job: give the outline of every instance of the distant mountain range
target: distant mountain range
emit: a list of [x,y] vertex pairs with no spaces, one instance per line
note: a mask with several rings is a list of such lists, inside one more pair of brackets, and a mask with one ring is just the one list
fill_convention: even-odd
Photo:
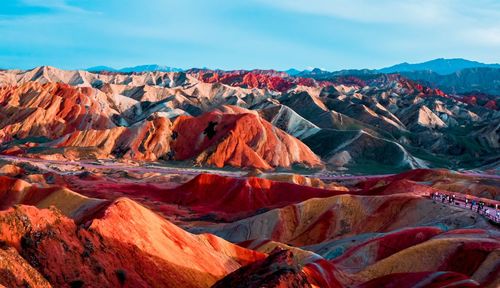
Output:
[[441,59],[443,58],[415,64],[404,63],[376,70],[376,69],[343,70],[330,72],[316,68],[312,70],[306,70],[297,72],[297,70],[292,71],[293,75],[289,73],[290,76],[305,77],[310,77],[319,80],[333,80],[340,77],[348,76],[352,76],[364,78],[370,78],[377,77],[382,74],[389,74],[398,73],[409,79],[416,81],[426,86],[440,89],[447,93],[457,94],[470,93],[484,93],[494,95],[500,95],[500,64],[488,64],[462,59]]
[[[309,75],[314,74],[316,75],[328,73],[334,73],[340,75],[364,74],[393,73],[397,73],[423,71],[436,73],[442,75],[449,75],[464,69],[475,68],[491,68],[500,69],[500,64],[488,64],[459,58],[449,59],[440,58],[424,62],[411,64],[406,62],[379,69],[354,69],[335,71],[329,71],[316,68],[309,70],[300,70],[292,68],[285,71],[288,75],[293,76]],[[173,72],[179,72],[184,71],[184,69],[161,65],[153,64],[142,65],[117,69],[107,66],[97,66],[84,69],[92,72],[101,71],[122,72],[126,73],[131,72],[146,72],[150,71]]]
[[115,72],[121,72],[125,73],[138,72],[138,73],[143,72],[152,72],[156,71],[165,72],[180,72],[184,69],[154,64],[150,64],[148,65],[142,65],[117,69],[107,66],[96,66],[85,69],[86,70],[90,72],[106,71]]
[[[334,71],[329,71],[316,68],[309,70],[288,69],[284,72],[293,77],[300,77],[313,78],[317,80],[330,80],[337,77],[349,76],[362,77],[373,77],[380,74],[387,74],[398,73],[412,80],[416,81],[433,88],[438,88],[448,93],[464,93],[475,92],[485,93],[493,95],[500,95],[500,64],[489,64],[457,58],[453,59],[448,59],[440,58],[421,63],[403,63],[380,69],[353,69]],[[85,70],[92,72],[104,71],[130,73],[153,72],[157,71],[162,72],[191,72],[195,71],[208,70],[207,68],[186,70],[162,65],[151,64],[117,69],[106,66],[94,66]],[[262,70],[253,70],[258,72]]]
[[446,75],[442,75],[429,70],[423,71],[399,72],[403,76],[427,86],[440,89],[447,93],[460,94],[472,92],[477,93],[484,93],[492,95],[500,95],[500,69],[483,67],[485,68],[468,68]]
[[412,72],[417,71],[431,71],[438,74],[445,75],[451,74],[459,71],[464,69],[475,68],[500,68],[500,64],[487,64],[475,61],[472,61],[458,58],[454,59],[449,59],[439,58],[427,62],[411,64],[406,62],[377,70],[377,72],[384,73]]
[[385,74],[424,71],[427,73],[432,72],[441,75],[447,75],[455,73],[465,69],[478,68],[487,68],[500,69],[500,64],[488,64],[459,58],[449,59],[440,58],[420,63],[413,63],[415,64],[405,63],[397,64],[392,66],[379,69],[350,69],[334,71],[328,71],[317,68],[310,70],[306,70],[300,71],[294,68],[284,71],[291,76],[320,75],[330,74],[341,75],[357,75],[378,74],[382,73]]

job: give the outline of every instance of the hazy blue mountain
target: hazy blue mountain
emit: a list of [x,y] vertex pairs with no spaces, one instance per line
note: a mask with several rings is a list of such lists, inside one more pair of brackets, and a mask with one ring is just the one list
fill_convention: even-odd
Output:
[[110,71],[114,72],[118,71],[114,68],[107,66],[96,66],[88,68],[85,70],[91,72],[106,71]]
[[121,72],[150,72],[154,71],[169,72],[181,72],[184,70],[183,69],[166,66],[153,64],[149,64],[151,65],[141,65],[132,67],[128,67],[120,69],[118,70]]
[[292,69],[289,69],[285,71],[284,72],[291,76],[295,76],[303,72],[303,71],[298,70],[294,68],[290,68]]
[[401,72],[401,75],[429,86],[439,88],[448,93],[480,92],[495,95],[500,95],[500,69],[496,68],[489,68],[469,68],[445,75],[441,75],[428,70],[426,71]]
[[451,74],[464,69],[473,68],[500,68],[500,64],[487,64],[475,61],[468,60],[459,58],[453,59],[448,59],[440,58],[425,62],[412,64],[408,63],[403,63],[388,67],[384,68],[378,70],[378,72],[385,73],[409,72],[418,71],[431,71],[443,75]]
[[184,70],[183,69],[166,66],[158,65],[154,64],[151,64],[147,65],[142,65],[117,69],[111,67],[105,66],[97,66],[88,68],[85,70],[92,72],[102,71],[121,72],[127,73],[134,72],[151,72],[155,71],[168,72],[181,72]]

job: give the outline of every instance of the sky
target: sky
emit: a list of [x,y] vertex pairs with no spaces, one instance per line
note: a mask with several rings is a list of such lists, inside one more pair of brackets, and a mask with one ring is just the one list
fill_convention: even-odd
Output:
[[438,58],[463,58],[489,63],[500,63],[500,0],[259,0],[79,0],[2,0],[0,7],[0,67],[26,69],[44,65],[55,66],[64,69],[79,69],[103,65],[119,68],[145,64],[158,64],[181,68],[203,67],[225,69],[308,69],[316,67],[328,70],[380,68],[403,62],[416,63]]

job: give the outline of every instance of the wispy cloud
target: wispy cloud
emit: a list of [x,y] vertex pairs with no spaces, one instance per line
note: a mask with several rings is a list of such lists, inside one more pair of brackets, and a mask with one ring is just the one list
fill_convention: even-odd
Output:
[[393,23],[420,24],[441,22],[450,16],[450,0],[407,0],[403,1],[383,0],[374,1],[368,0],[296,0],[292,1],[286,0],[276,0],[272,1],[258,0],[257,1],[271,5],[279,9],[283,9],[302,13],[306,13],[368,23]]
[[34,7],[47,8],[54,11],[74,13],[94,13],[94,11],[87,10],[75,5],[70,5],[67,1],[63,0],[21,0],[21,4],[28,7]]
[[[473,41],[472,43],[480,46],[489,47],[494,46],[500,48],[500,27],[485,27],[481,28],[469,28],[459,32],[458,38],[464,41]],[[499,55],[496,56],[499,57]]]
[[[387,0],[374,1],[370,0],[276,0],[270,1],[262,0],[254,0],[279,10],[290,11],[295,13],[321,16],[344,20],[371,25],[396,25],[408,29],[408,33],[413,33],[417,34],[428,33],[430,42],[433,35],[444,35],[446,39],[435,39],[442,41],[460,41],[465,45],[486,45],[500,46],[500,1],[494,0],[407,0],[403,1]],[[383,28],[379,28],[380,34],[384,34]]]
[[365,23],[391,23],[396,24],[425,26],[441,24],[473,24],[500,25],[500,1],[494,0],[407,0],[403,1],[391,0],[380,0],[376,1],[368,0],[275,0],[271,1],[263,0],[254,0],[264,5],[268,5],[278,9],[314,15],[331,17]]

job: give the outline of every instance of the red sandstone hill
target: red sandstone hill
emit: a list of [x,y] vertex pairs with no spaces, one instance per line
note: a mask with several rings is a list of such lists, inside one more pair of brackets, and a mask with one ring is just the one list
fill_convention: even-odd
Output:
[[156,197],[167,203],[174,203],[182,206],[189,207],[194,211],[204,214],[209,213],[213,214],[215,218],[231,219],[244,215],[253,214],[260,210],[265,210],[285,206],[292,203],[298,203],[311,198],[323,198],[346,193],[346,191],[340,190],[339,191],[303,186],[285,182],[272,181],[267,179],[247,177],[241,179],[228,177],[224,177],[211,174],[200,174],[190,181],[176,188],[166,191]]
[[269,169],[275,167],[289,167],[294,164],[302,164],[310,167],[321,166],[321,160],[304,144],[299,140],[272,125],[255,114],[250,112],[246,113],[230,114],[219,111],[213,111],[196,118],[184,116],[177,118],[172,129],[175,136],[171,144],[174,159],[183,160],[195,158],[197,163],[222,167],[228,165],[238,167],[251,167],[261,169]]
[[67,134],[52,142],[39,146],[48,148],[47,152],[55,151],[56,156],[60,152],[64,158],[86,159],[91,158],[105,159],[110,158],[118,158],[148,161],[155,161],[167,154],[170,150],[171,122],[165,118],[157,118],[151,121],[146,121],[141,124],[130,127],[116,127],[111,129],[99,130],[91,130],[77,131]]
[[100,217],[88,221],[84,227],[76,225],[72,219],[67,218],[54,209],[39,209],[29,206],[20,206],[0,212],[0,240],[3,246],[12,247],[16,250],[7,250],[10,254],[9,258],[0,258],[0,266],[12,269],[22,266],[28,274],[33,266],[43,277],[35,273],[30,275],[20,273],[16,270],[3,271],[0,275],[10,273],[14,278],[0,278],[0,283],[11,287],[25,280],[35,287],[47,287],[47,281],[56,286],[81,287],[87,285],[103,287],[210,287],[214,282],[242,266],[264,257],[263,254],[239,247],[212,235],[202,235],[196,236],[188,233],[132,201],[122,198],[114,202],[102,212]]
[[50,83],[42,84],[35,82],[30,82],[17,86],[0,86],[0,143],[16,139],[31,137],[46,137],[50,139],[54,139],[68,133],[79,130],[111,128],[115,126],[110,117],[111,111],[90,87],[78,89],[67,84],[57,83]]
[[224,72],[225,71],[211,71],[207,70],[201,71],[190,70],[202,81],[208,83],[221,83],[233,86],[249,88],[265,88],[274,91],[285,92],[295,86],[300,85],[311,87],[316,87],[320,85],[314,80],[310,78],[289,77],[286,73],[274,71],[245,71],[241,70]]
[[[435,271],[454,271],[463,280],[473,286],[479,283],[485,287],[496,287],[500,271],[498,264],[498,255],[500,244],[498,233],[483,220],[477,219],[472,212],[458,208],[444,209],[428,200],[411,197],[377,196],[363,196],[356,200],[351,196],[336,196],[326,199],[312,199],[302,203],[271,211],[228,224],[212,225],[204,229],[195,228],[191,231],[209,231],[232,241],[272,239],[277,243],[286,243],[295,249],[299,248],[316,253],[315,257],[307,257],[300,260],[309,274],[316,275],[315,279],[332,279],[351,286],[379,279],[383,283],[403,283],[401,287],[412,287],[412,273]],[[456,229],[470,226],[491,229]],[[330,264],[321,264],[321,257],[330,260]],[[409,273],[406,278],[392,273]],[[449,232],[432,226],[445,227]],[[257,246],[253,249],[265,252]],[[438,283],[446,279],[434,279]],[[319,264],[325,269],[318,269]]]
[[[306,288],[312,288],[306,275],[297,264],[294,264],[293,257],[293,253],[289,250],[282,250],[276,249],[265,259],[253,263],[243,267],[233,272],[217,282],[212,286],[213,288],[240,287],[263,287],[276,288],[283,287]],[[259,278],[254,276],[259,274]]]
[[108,205],[109,201],[93,198],[86,197],[74,192],[67,188],[58,186],[34,185],[23,180],[4,176],[0,176],[0,209],[7,209],[15,205],[32,205],[41,208],[48,208],[53,205],[57,206],[62,213],[78,222],[88,218],[99,212],[104,206]]

